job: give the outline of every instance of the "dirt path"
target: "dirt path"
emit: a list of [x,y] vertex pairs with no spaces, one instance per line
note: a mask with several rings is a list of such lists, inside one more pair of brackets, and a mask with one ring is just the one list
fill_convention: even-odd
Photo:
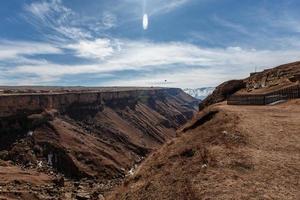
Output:
[[300,100],[295,100],[287,103],[275,106],[231,106],[223,105],[219,107],[240,117],[240,120],[236,128],[246,135],[249,141],[249,145],[243,149],[248,150],[248,155],[252,160],[253,164],[255,167],[254,173],[249,174],[247,177],[247,182],[256,184],[255,185],[250,186],[258,192],[268,191],[268,195],[264,197],[286,199],[300,199]]

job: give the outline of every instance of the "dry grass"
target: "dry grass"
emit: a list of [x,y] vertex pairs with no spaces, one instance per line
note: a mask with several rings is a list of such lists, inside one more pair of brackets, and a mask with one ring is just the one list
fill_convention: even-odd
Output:
[[108,199],[192,199],[295,199],[299,199],[300,161],[300,100],[295,100],[282,105],[261,107],[257,106],[238,107],[221,104],[212,106],[220,111],[213,118],[201,125],[187,131],[179,137],[165,145],[159,150],[151,155],[138,169],[135,175],[126,180],[126,184],[116,190]]

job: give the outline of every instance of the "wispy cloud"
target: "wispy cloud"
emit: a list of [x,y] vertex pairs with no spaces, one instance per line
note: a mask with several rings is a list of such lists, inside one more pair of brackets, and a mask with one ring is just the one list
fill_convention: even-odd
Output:
[[271,27],[276,28],[279,30],[284,31],[295,33],[300,33],[300,19],[295,18],[287,15],[282,15],[281,18],[277,19],[273,19],[266,22],[271,26]]
[[[63,0],[43,0],[34,2],[24,6],[25,11],[24,18],[40,32],[39,36],[45,37],[44,42],[28,41],[0,41],[0,69],[2,73],[0,77],[0,83],[18,84],[51,84],[60,83],[75,77],[81,79],[75,84],[80,84],[82,77],[97,77],[100,81],[93,84],[110,85],[169,86],[176,87],[196,87],[214,85],[231,78],[240,78],[246,75],[256,67],[263,66],[269,67],[292,61],[299,60],[299,53],[300,39],[294,36],[277,36],[271,37],[259,29],[255,33],[250,31],[251,27],[247,27],[241,19],[232,21],[230,17],[219,18],[216,14],[212,19],[220,34],[215,37],[208,31],[203,30],[202,34],[195,28],[195,34],[188,37],[186,41],[191,37],[214,44],[206,47],[187,42],[178,42],[169,37],[169,42],[161,40],[132,39],[122,38],[119,32],[114,36],[108,30],[118,28],[120,21],[133,20],[142,20],[142,14],[143,0],[122,0],[110,1],[105,3],[113,6],[101,8],[97,16],[84,16],[65,6]],[[172,0],[168,1],[156,0],[148,0],[144,11],[153,17],[160,17],[186,5],[195,0]],[[296,33],[298,29],[292,27],[297,25],[297,19],[288,21],[282,21],[275,26],[271,22],[265,27],[275,29],[281,27],[289,27]],[[224,35],[222,31],[247,38],[250,42],[240,42],[239,37],[224,43]],[[133,73],[125,77],[126,73]],[[64,60],[73,60],[68,63]],[[56,56],[48,56],[56,53]]]
[[57,54],[62,53],[62,50],[56,46],[52,44],[39,42],[19,41],[7,41],[3,40],[5,41],[0,41],[0,59],[1,61],[19,58],[25,56],[31,55],[52,54]]
[[168,1],[152,0],[154,1],[149,1],[150,6],[150,10],[151,9],[149,14],[164,14],[172,11],[180,7],[181,6],[185,5],[187,3],[192,1],[190,0],[172,0]]
[[[121,14],[119,15],[122,16],[126,16],[126,19],[121,19],[119,20],[124,22],[140,20],[143,15],[143,14],[147,13],[149,16],[154,17],[158,17],[169,13],[175,11],[185,5],[186,5],[191,2],[196,1],[194,0],[170,0],[166,1],[160,0],[115,0],[117,1],[113,2],[114,6],[111,10],[115,13]],[[200,0],[203,1],[205,0]]]
[[117,17],[113,14],[107,11],[103,13],[102,18],[102,24],[97,24],[99,25],[95,27],[100,28],[109,29],[115,27],[117,23]]
[[46,2],[33,3],[29,5],[25,5],[25,10],[26,10],[34,15],[44,21],[46,21],[46,16],[51,12],[53,5],[58,4],[54,1],[51,3],[49,3],[45,1]]
[[[118,25],[118,16],[114,13],[118,13],[122,17],[126,16],[126,19],[119,19],[123,21],[140,20],[142,13],[144,1],[138,0],[127,0],[117,1],[117,3],[111,3],[113,7],[107,10],[100,10],[97,16],[82,15],[75,12],[72,9],[65,6],[62,0],[47,0],[43,1],[36,1],[24,6],[25,13],[24,17],[29,23],[33,25],[51,41],[65,42],[69,40],[75,40],[91,39],[99,36],[99,33],[109,29],[114,28]],[[156,15],[165,14],[174,10],[194,0],[172,0],[168,1],[152,0],[147,2],[147,5],[145,4],[144,12],[146,12],[150,15]]]
[[34,2],[28,5],[23,6],[25,10],[28,14],[24,16],[27,21],[33,25],[39,30],[45,33],[49,39],[54,40],[62,41],[71,40],[75,40],[87,38],[91,38],[92,37],[91,33],[87,30],[82,28],[80,24],[77,23],[80,18],[73,10],[69,8],[64,6],[61,0],[48,0],[41,2]]
[[213,18],[212,18],[214,22],[215,22],[219,25],[225,27],[230,30],[233,31],[235,31],[239,33],[247,35],[251,35],[251,33],[247,28],[242,25],[238,23],[233,22],[229,20],[227,20],[216,15],[215,14]]
[[[274,66],[280,63],[284,63],[297,60],[299,57],[299,50],[284,50],[272,51],[266,50],[244,49],[239,47],[217,48],[201,48],[192,44],[175,42],[157,43],[149,41],[138,41],[119,39],[112,40],[104,39],[98,39],[89,41],[81,41],[62,48],[71,48],[77,56],[87,59],[94,59],[93,63],[84,65],[72,64],[74,65],[48,62],[34,64],[19,64],[5,72],[8,74],[21,74],[26,76],[35,78],[37,83],[41,83],[47,81],[59,80],[69,76],[84,74],[111,74],[128,70],[141,71],[145,71],[144,75],[139,76],[130,81],[126,80],[122,81],[120,77],[118,80],[108,82],[105,84],[122,84],[126,85],[139,84],[147,86],[161,84],[161,79],[167,79],[171,81],[169,86],[180,86],[189,87],[192,85],[214,85],[221,80],[232,78],[246,76],[256,66]],[[162,73],[145,75],[153,70],[162,71]],[[52,52],[59,52],[55,48]],[[34,51],[28,53],[38,53]]]

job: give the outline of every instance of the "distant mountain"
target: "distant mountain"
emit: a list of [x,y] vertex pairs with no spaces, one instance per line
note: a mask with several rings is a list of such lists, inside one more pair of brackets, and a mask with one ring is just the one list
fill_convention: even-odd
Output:
[[213,87],[208,87],[204,88],[198,88],[192,89],[188,88],[184,89],[184,93],[185,92],[190,95],[198,99],[202,100],[204,99],[213,92],[215,88]]

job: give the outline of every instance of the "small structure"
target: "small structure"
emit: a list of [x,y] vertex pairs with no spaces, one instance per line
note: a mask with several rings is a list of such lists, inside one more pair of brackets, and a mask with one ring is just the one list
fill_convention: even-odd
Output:
[[300,98],[300,84],[296,84],[298,85],[292,85],[292,86],[281,89],[267,93],[259,94],[239,95],[233,95],[228,98],[227,103],[229,105],[266,105],[271,104],[279,101]]

